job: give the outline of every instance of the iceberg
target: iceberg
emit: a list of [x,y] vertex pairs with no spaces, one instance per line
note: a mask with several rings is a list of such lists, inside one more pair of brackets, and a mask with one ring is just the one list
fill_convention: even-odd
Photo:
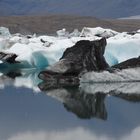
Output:
[[66,30],[64,27],[62,30],[59,30],[56,32],[58,37],[70,37],[68,38],[73,37],[80,37],[80,33],[81,34],[78,30],[79,29],[73,29],[75,30],[71,33],[70,33],[67,31]]
[[[57,35],[55,36],[44,35],[38,36],[34,35],[26,36],[19,34],[10,34],[9,30],[8,29],[4,27],[0,27],[0,32],[3,36],[0,36],[0,52],[6,53],[11,53],[17,55],[17,58],[14,60],[21,63],[23,67],[27,67],[42,68],[46,67],[55,63],[61,58],[63,54],[66,49],[75,45],[78,41],[82,40],[86,40],[93,41],[99,39],[103,37],[107,38],[107,44],[104,55],[105,59],[110,66],[112,66],[129,59],[131,58],[138,57],[140,54],[140,35],[139,30],[133,35],[128,34],[125,32],[121,33],[114,31],[110,29],[106,29],[99,27],[94,28],[84,27],[80,33],[76,28],[73,33],[68,33],[65,28],[61,30],[57,31]],[[5,63],[3,62],[1,61],[1,63]]]
[[95,36],[103,37],[107,38],[112,37],[118,34],[119,33],[110,29],[106,29],[99,27],[94,28],[84,27],[81,32],[80,36],[86,37],[90,37]]
[[[28,39],[30,40],[27,42],[28,41],[24,38],[14,37],[9,40],[9,42],[13,42],[13,45],[6,47],[6,44],[1,43],[0,50],[6,53],[13,53],[17,55],[16,61],[22,62],[24,63],[22,64],[27,63],[31,66],[29,67],[44,67],[52,64],[58,60],[62,55],[64,50],[68,47],[73,45],[74,43],[70,40],[66,39],[62,39],[58,40],[57,38],[54,38],[52,42],[51,39],[51,37],[47,40],[52,43],[50,47],[46,47],[44,44],[46,43],[43,43],[40,41],[41,37],[42,36],[35,38]],[[44,38],[43,36],[42,38]]]
[[0,27],[0,36],[11,37],[11,35],[9,29],[5,27]]
[[42,36],[27,38],[24,36],[13,35],[11,38],[7,38],[7,39],[0,38],[0,51],[5,53],[9,53],[16,54],[17,56],[16,61],[20,62],[26,67],[34,67],[39,68],[46,67],[49,65],[51,65],[58,61],[61,57],[66,48],[73,46],[77,41],[82,40],[95,40],[95,37],[75,37],[77,33],[77,31],[74,31],[76,32],[72,35],[75,36],[70,38],[68,37]]
[[114,72],[105,71],[99,72],[90,72],[86,73],[83,75],[82,76],[80,80],[81,83],[104,83],[119,82],[136,82],[140,81],[140,77],[139,72],[140,74],[140,68],[130,68],[128,69],[118,70],[117,72],[117,70]]
[[104,56],[106,59],[106,60],[110,66],[112,66],[116,64],[120,63],[129,59],[134,58],[140,56],[140,35],[137,35],[137,34],[134,36],[126,35],[126,33],[124,37],[124,34],[120,34],[116,36],[108,39],[107,42],[107,44]]
[[61,29],[63,30],[58,30],[57,33],[58,37],[62,37],[65,36],[63,37],[68,36],[69,33],[67,32],[65,28]]
[[110,29],[104,29],[100,27],[92,28],[84,27],[82,31],[80,36],[87,37],[96,36],[100,37],[104,37],[107,38],[107,44],[104,56],[109,65],[112,66],[116,64],[120,63],[129,59],[134,58],[140,56],[140,35],[139,30],[133,35],[131,35],[126,32],[121,33],[114,31]]

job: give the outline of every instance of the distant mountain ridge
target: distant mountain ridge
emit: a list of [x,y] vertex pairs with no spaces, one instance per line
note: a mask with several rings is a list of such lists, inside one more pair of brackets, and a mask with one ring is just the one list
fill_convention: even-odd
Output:
[[45,15],[46,13],[61,14],[81,15],[82,16],[92,16],[102,18],[117,18],[133,16],[138,15],[140,14],[140,0],[93,0],[0,0],[0,16],[15,15]]

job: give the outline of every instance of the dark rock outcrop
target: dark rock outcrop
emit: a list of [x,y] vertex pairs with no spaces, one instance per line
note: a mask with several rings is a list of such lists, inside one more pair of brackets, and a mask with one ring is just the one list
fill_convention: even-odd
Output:
[[4,62],[11,63],[11,64],[14,63],[19,63],[15,60],[17,56],[17,55],[12,53],[8,53],[0,52],[0,60]]
[[130,59],[118,64],[113,66],[112,68],[115,68],[116,70],[116,68],[121,70],[124,69],[133,68],[140,67],[140,55],[138,58],[134,58]]
[[74,77],[78,77],[80,73],[91,71],[101,71],[106,69],[109,67],[105,60],[104,56],[103,55],[105,51],[106,41],[105,37],[100,40],[92,41],[84,40],[77,42],[73,47],[66,49],[66,50],[63,55],[59,62],[55,63],[54,65],[50,66],[44,71],[43,71],[39,74],[39,78],[46,81],[59,81],[59,80],[62,76],[63,78],[68,77],[66,78],[71,80],[66,80],[70,83],[78,80],[73,80]]
[[104,55],[106,43],[106,39],[104,38],[103,38],[100,40],[93,41],[83,40],[78,42],[72,47],[71,48],[67,48],[63,55],[61,59],[65,59],[69,61],[74,65],[74,70],[72,66],[71,65],[71,69],[66,72],[77,71],[79,75],[79,73],[84,70],[90,71],[95,70],[93,71],[98,71],[106,69],[108,66],[103,55]]

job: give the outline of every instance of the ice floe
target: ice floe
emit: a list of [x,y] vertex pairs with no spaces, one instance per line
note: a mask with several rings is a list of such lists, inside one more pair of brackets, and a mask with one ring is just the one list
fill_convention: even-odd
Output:
[[1,32],[0,41],[0,50],[1,52],[10,53],[14,53],[18,56],[15,60],[21,62],[21,64],[29,64],[24,66],[27,67],[32,67],[39,68],[46,67],[53,64],[58,61],[61,57],[66,48],[73,46],[75,43],[81,40],[91,40],[91,41],[105,37],[107,38],[107,44],[104,56],[109,65],[111,66],[131,58],[138,57],[140,54],[140,34],[138,29],[135,34],[131,35],[125,32],[121,33],[114,31],[110,29],[104,29],[100,27],[92,28],[84,27],[80,33],[76,28],[72,33],[67,32],[65,28],[61,30],[57,31],[57,32],[56,36],[52,36],[44,35],[38,36],[34,35],[30,35],[30,37],[19,34],[10,34],[9,30],[8,29],[4,27],[0,27],[0,34]]

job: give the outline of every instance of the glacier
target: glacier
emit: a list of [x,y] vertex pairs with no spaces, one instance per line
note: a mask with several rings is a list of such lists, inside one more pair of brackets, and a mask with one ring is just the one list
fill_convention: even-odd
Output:
[[[36,36],[38,35],[33,35],[27,36],[19,34],[20,33],[14,34],[10,34],[9,30],[8,29],[4,27],[0,27],[2,33],[0,36],[0,51],[2,52],[9,53],[13,53],[17,55],[16,61],[22,62],[21,63],[22,67],[39,68],[43,68],[53,64],[58,61],[61,57],[66,48],[73,46],[75,43],[81,40],[89,40],[91,41],[99,39],[103,37],[107,37],[107,44],[104,56],[108,64],[111,66],[132,58],[138,57],[140,54],[140,35],[139,30],[133,35],[131,35],[126,32],[119,33],[110,29],[105,29],[100,27],[92,28],[84,27],[81,32],[75,29],[74,32],[70,33],[66,31],[66,29],[59,30],[56,35],[52,36],[46,35]],[[3,62],[1,61],[1,63],[5,63]]]

